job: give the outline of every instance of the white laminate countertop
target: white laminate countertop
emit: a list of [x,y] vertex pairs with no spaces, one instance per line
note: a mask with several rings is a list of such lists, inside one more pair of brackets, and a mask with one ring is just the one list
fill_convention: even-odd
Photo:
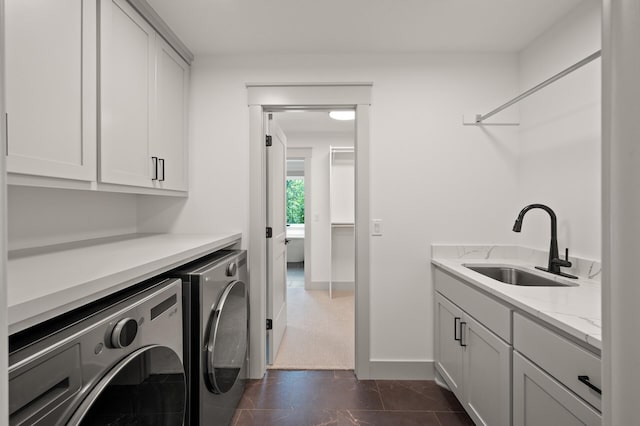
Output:
[[8,301],[9,335],[71,310],[208,254],[239,242],[241,237],[240,233],[211,235],[193,234],[136,234],[60,245],[55,247],[14,251],[9,253],[8,268]]
[[[557,278],[549,274],[536,270],[533,264],[523,260],[510,258],[502,259],[498,258],[482,259],[446,259],[434,258],[430,261],[435,265],[488,293],[539,319],[600,350],[602,346],[601,341],[601,287],[599,282],[583,278],[572,280],[564,278]],[[496,265],[516,265],[554,280],[572,281],[579,286],[563,287],[541,287],[519,286],[505,284],[466,268],[464,264],[469,265],[491,264]]]

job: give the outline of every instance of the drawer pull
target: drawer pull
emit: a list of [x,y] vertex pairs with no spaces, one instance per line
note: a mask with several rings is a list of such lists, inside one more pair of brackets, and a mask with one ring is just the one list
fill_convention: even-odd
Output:
[[454,340],[456,341],[460,341],[461,339],[462,338],[458,336],[459,326],[459,321],[462,319],[459,317],[455,317],[454,320]]
[[466,327],[467,323],[465,322],[460,322],[460,346],[465,347],[468,345],[465,343],[463,338],[465,333],[463,330],[463,325],[466,332]]
[[603,394],[602,393],[601,389],[600,389],[590,382],[589,377],[589,376],[584,375],[580,375],[579,377],[578,375],[578,380],[587,386],[591,389],[599,394]]

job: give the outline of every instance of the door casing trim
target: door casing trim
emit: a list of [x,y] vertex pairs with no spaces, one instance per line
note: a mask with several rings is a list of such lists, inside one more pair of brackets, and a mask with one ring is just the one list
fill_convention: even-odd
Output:
[[262,379],[266,370],[266,360],[264,354],[266,346],[266,282],[267,260],[264,233],[266,226],[266,201],[265,190],[266,152],[263,138],[265,127],[264,116],[265,112],[293,109],[312,109],[332,107],[353,108],[356,112],[356,128],[354,144],[356,153],[355,172],[355,236],[356,240],[355,275],[355,373],[359,379],[371,378],[370,357],[370,238],[369,232],[370,216],[370,113],[372,83],[247,83],[249,115],[249,131],[250,201],[248,259],[251,310],[249,331],[250,337],[249,378]]

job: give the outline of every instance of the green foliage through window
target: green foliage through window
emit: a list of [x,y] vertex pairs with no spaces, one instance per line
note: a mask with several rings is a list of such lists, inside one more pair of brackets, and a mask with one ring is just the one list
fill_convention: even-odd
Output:
[[305,219],[304,212],[304,179],[286,179],[286,197],[287,203],[286,207],[287,223],[290,224],[303,224]]

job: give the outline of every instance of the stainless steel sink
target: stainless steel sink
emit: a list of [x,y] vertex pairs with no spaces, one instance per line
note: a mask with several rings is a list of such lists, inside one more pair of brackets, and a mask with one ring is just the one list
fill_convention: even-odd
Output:
[[485,276],[507,284],[521,286],[536,286],[563,287],[576,286],[579,284],[573,283],[568,283],[555,281],[527,271],[519,268],[506,266],[491,266],[469,265],[463,265],[466,267]]

